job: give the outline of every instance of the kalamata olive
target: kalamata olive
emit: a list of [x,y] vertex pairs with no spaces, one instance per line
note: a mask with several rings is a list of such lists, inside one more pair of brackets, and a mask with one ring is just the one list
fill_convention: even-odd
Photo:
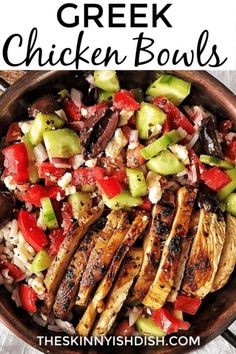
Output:
[[199,208],[201,208],[205,209],[206,212],[211,212],[215,213],[218,209],[218,203],[217,198],[214,194],[206,193],[200,193],[198,197],[198,204]]
[[108,143],[112,137],[118,123],[119,116],[119,112],[112,112],[109,108],[108,104],[103,103],[91,116],[91,117],[86,120],[83,130],[81,131],[80,140],[83,154],[85,158],[89,157],[90,158],[94,158],[105,149]]
[[41,112],[45,114],[49,114],[61,109],[61,106],[60,97],[56,95],[45,95],[41,97],[40,97],[32,103],[28,110],[29,116],[30,116],[34,117],[37,113]]
[[224,157],[220,143],[218,139],[216,129],[216,125],[214,120],[212,117],[208,117],[202,121],[202,125],[200,135],[203,150],[206,154],[222,159],[224,159]]
[[6,191],[0,191],[0,227],[1,227],[9,221],[13,215],[15,204],[15,199],[13,195],[10,192]]

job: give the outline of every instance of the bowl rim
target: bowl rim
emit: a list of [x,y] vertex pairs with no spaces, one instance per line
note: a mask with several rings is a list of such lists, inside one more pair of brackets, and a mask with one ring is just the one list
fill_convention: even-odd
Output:
[[[187,70],[168,70],[168,73],[178,76],[190,81],[194,85],[203,89],[212,96],[212,92],[216,92],[214,99],[221,104],[227,105],[227,110],[230,114],[230,118],[236,122],[236,95],[222,83],[208,72],[200,70],[193,71]],[[46,71],[29,71],[9,87],[0,97],[0,106],[10,105],[17,98],[29,90],[29,80],[33,80],[33,87],[50,78],[58,75],[66,71],[58,70],[48,70]],[[9,313],[0,303],[0,320],[12,333],[25,342],[42,352],[49,353],[61,353],[61,349],[66,354],[79,353],[83,354],[78,347],[76,351],[75,351],[65,347],[55,347],[49,348],[44,345],[40,347],[36,337],[25,331],[22,323],[17,325],[13,314]],[[228,328],[228,326],[236,320],[236,297],[234,303],[230,306],[219,317],[222,322],[222,326],[218,327],[217,323],[212,323],[210,327],[209,335],[205,338],[201,344],[201,346],[212,340],[222,333]],[[193,347],[175,347],[175,353],[193,349]],[[173,352],[173,347],[166,347],[157,353],[169,353]],[[134,70],[124,70],[127,71],[136,71]],[[78,70],[78,73],[83,71]]]

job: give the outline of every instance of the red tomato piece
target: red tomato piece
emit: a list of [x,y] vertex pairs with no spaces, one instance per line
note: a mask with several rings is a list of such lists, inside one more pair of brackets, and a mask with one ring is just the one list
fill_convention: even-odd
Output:
[[118,182],[123,186],[127,185],[126,184],[127,177],[126,170],[127,169],[123,168],[119,170],[113,170],[112,172],[112,176],[115,177]]
[[172,123],[170,117],[171,116],[167,116],[167,117],[163,125],[162,130],[162,134],[164,134],[170,132],[172,129]]
[[143,145],[139,144],[136,148],[132,149],[128,149],[127,152],[127,157],[126,155],[127,161],[127,167],[132,168],[136,168],[144,164],[146,160],[145,160],[141,154],[141,150],[145,147]]
[[12,145],[4,149],[2,152],[5,158],[4,161],[4,165],[6,169],[6,174],[11,176],[14,178],[15,182],[20,184],[24,183],[29,179],[28,164],[28,155],[27,150],[24,143],[18,143],[13,145]]
[[162,96],[154,98],[152,103],[160,108],[167,114],[167,118],[170,122],[172,125],[172,129],[174,128],[176,129],[180,127],[186,131],[187,133],[191,135],[195,133],[195,130],[193,126],[184,114],[172,103],[163,96]]
[[135,327],[133,326],[129,326],[129,321],[127,320],[123,320],[125,321],[121,322],[115,332],[115,334],[116,336],[129,337],[133,335],[135,331]]
[[79,107],[69,98],[65,98],[63,101],[63,106],[67,117],[69,121],[79,121],[81,118],[82,117],[81,112],[81,107]]
[[63,226],[64,234],[65,235],[70,231],[73,223],[73,216],[72,209],[71,205],[67,202],[64,202],[62,208],[62,217],[63,221],[62,226]]
[[113,101],[113,107],[118,110],[135,111],[140,108],[140,104],[134,99],[132,93],[126,90],[122,90],[120,91],[115,93]]
[[9,270],[10,275],[14,278],[15,282],[16,281],[20,279],[24,276],[24,274],[20,269],[19,267],[14,264],[10,262],[7,262],[6,265]]
[[37,207],[41,207],[41,199],[47,197],[51,198],[52,199],[56,199],[59,192],[62,197],[63,197],[65,193],[59,186],[53,186],[47,187],[39,185],[32,185],[27,191],[26,193],[22,194],[22,199],[26,202],[27,202]]
[[15,123],[11,123],[8,129],[5,140],[7,142],[15,142],[21,140],[21,131],[18,122],[13,122]]
[[224,171],[220,170],[221,169],[217,167],[213,167],[205,171],[201,174],[201,178],[207,186],[211,189],[215,191],[217,191],[225,186],[232,181],[231,180],[231,179]]
[[160,309],[156,310],[155,310],[152,315],[153,320],[165,333],[170,334],[176,332],[181,329],[186,330],[190,329],[190,325],[188,322],[179,320],[172,315],[170,313],[167,309],[163,308]]
[[38,300],[38,296],[36,292],[31,288],[25,284],[20,284],[19,290],[20,298],[23,309],[29,312],[33,313],[37,312],[36,301]]
[[49,236],[50,244],[49,242],[48,254],[51,256],[55,256],[57,255],[61,245],[65,237],[63,229],[58,229],[50,232]]
[[232,141],[231,143],[230,141],[230,144],[226,146],[224,151],[225,155],[225,157],[226,157],[231,160],[234,161],[236,160],[236,141]]
[[90,167],[81,167],[74,171],[73,170],[72,179],[72,184],[75,185],[94,184],[96,183],[96,178],[103,178],[105,174],[106,170],[104,168],[100,167],[88,168]]
[[63,168],[57,168],[52,164],[48,162],[43,162],[39,167],[39,177],[45,179],[45,183],[47,186],[50,185],[55,185],[60,178],[65,174],[65,169]]
[[178,295],[175,304],[175,309],[179,310],[192,315],[195,315],[199,308],[201,304],[201,299],[193,298],[188,296],[182,295]]
[[114,176],[110,176],[112,177],[105,177],[102,179],[97,178],[97,182],[99,186],[106,195],[110,199],[114,197],[118,194],[122,192],[122,188],[120,184]]
[[36,220],[35,216],[31,214],[27,211],[25,211],[21,209],[18,215],[18,224],[19,228],[23,235],[26,241],[27,242],[34,248],[36,252],[38,252],[49,243],[46,235],[42,229],[37,226]]
[[148,211],[152,209],[152,204],[148,198],[149,197],[143,197],[143,202],[140,206],[139,204],[139,208],[146,210],[148,210]]

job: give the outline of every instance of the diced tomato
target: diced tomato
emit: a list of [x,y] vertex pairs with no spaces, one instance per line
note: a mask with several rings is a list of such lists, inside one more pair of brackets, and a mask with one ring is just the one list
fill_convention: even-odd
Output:
[[135,331],[135,327],[133,326],[129,326],[129,321],[127,320],[123,320],[125,321],[121,322],[115,332],[115,334],[116,336],[129,337],[133,335]]
[[49,243],[46,235],[42,229],[37,226],[36,219],[34,215],[29,213],[28,211],[23,211],[25,210],[21,209],[18,215],[18,224],[19,228],[23,235],[26,241],[27,242],[34,248],[36,252],[38,252]]
[[140,108],[140,104],[136,101],[135,100],[131,92],[126,90],[122,90],[120,91],[115,93],[113,103],[113,107],[118,110],[134,111]]
[[81,108],[76,105],[75,104],[70,98],[65,98],[63,101],[63,106],[67,117],[69,121],[79,121],[81,118],[82,117],[81,112]]
[[71,205],[67,202],[64,202],[62,208],[62,217],[63,221],[62,226],[63,226],[64,234],[65,235],[70,231],[73,223],[73,216],[72,209]]
[[231,160],[234,161],[236,161],[236,141],[232,141],[231,143],[230,141],[230,144],[226,146],[224,151],[225,157],[226,157]]
[[146,210],[148,210],[148,211],[152,209],[152,204],[148,198],[149,197],[143,197],[143,202],[140,206],[139,204],[139,208]]
[[192,315],[195,315],[199,308],[201,304],[201,299],[193,298],[188,296],[182,295],[178,295],[175,304],[175,309],[179,310]]
[[229,120],[222,120],[224,121],[220,121],[217,126],[217,130],[223,135],[227,134],[232,129],[233,125],[233,121]]
[[136,168],[144,164],[146,160],[145,160],[141,154],[141,150],[145,147],[143,145],[139,144],[136,148],[132,149],[128,149],[127,152],[127,167],[132,168]]
[[177,129],[180,127],[186,131],[187,133],[191,135],[195,133],[195,130],[193,126],[187,118],[173,103],[168,100],[163,96],[160,96],[155,98],[154,99],[152,103],[160,108],[167,114],[167,118],[169,121],[169,123],[167,123],[172,125],[172,129]]
[[187,330],[190,328],[190,324],[188,322],[179,320],[172,315],[170,313],[167,309],[163,308],[157,310],[155,310],[152,315],[153,320],[165,333],[170,334],[176,332],[178,332],[178,330]]
[[123,126],[121,128],[124,135],[128,141],[129,141],[132,129],[127,125]]
[[81,167],[74,171],[73,170],[72,179],[72,184],[75,185],[94,184],[96,183],[96,178],[103,178],[105,174],[106,170],[104,168],[100,167],[88,168],[90,167]]
[[59,192],[62,197],[63,197],[65,193],[59,186],[53,186],[47,187],[40,185],[32,185],[27,191],[26,193],[22,194],[22,199],[26,202],[27,202],[37,207],[41,207],[41,199],[47,197],[51,198],[52,199],[56,199]]
[[27,150],[24,143],[19,143],[12,145],[4,149],[2,152],[5,158],[4,161],[4,165],[6,169],[6,174],[11,176],[13,177],[15,182],[21,184],[21,183],[25,183],[29,178],[28,165],[28,155]]
[[162,134],[164,134],[170,132],[172,129],[172,122],[169,115],[168,115],[162,127]]
[[[190,166],[188,166],[188,176],[190,183],[193,182],[193,184],[197,182],[199,182],[202,173],[207,170],[203,163],[201,162],[196,154],[192,148],[190,149],[189,149],[188,153],[190,161]],[[195,171],[194,173],[196,174],[196,178],[194,178],[193,174],[193,170]]]
[[57,255],[61,245],[65,237],[63,229],[58,229],[51,231],[49,234],[49,245],[48,252],[49,256],[55,256]]
[[98,177],[97,182],[102,191],[105,193],[108,198],[112,198],[116,196],[117,194],[121,193],[122,189],[121,185],[118,181],[114,176],[110,177],[105,177],[101,179],[99,178]]
[[20,284],[19,291],[20,298],[23,309],[29,312],[33,313],[37,312],[36,301],[38,300],[38,296],[36,292],[26,284]]
[[201,174],[201,178],[207,186],[211,189],[215,191],[217,191],[225,186],[229,183],[231,182],[231,178],[223,171],[219,168],[218,167],[214,167],[205,171]]
[[112,172],[112,176],[114,176],[119,183],[123,186],[126,185],[126,181],[127,177],[126,170],[127,169],[123,168],[119,170],[113,170]]
[[55,185],[60,178],[65,174],[65,169],[63,168],[57,168],[52,164],[48,162],[43,162],[39,167],[39,177],[45,179],[45,183],[47,186],[51,185]]
[[86,119],[88,119],[94,116],[99,116],[103,117],[106,113],[109,107],[109,105],[108,101],[103,101],[99,103],[92,106],[86,107],[87,115],[86,114]]
[[14,278],[15,282],[16,281],[20,279],[24,276],[24,274],[20,269],[19,267],[14,264],[10,262],[7,262],[6,265],[9,270],[10,275]]
[[21,140],[21,131],[18,122],[13,122],[15,123],[11,123],[8,129],[5,140],[7,142],[15,142]]

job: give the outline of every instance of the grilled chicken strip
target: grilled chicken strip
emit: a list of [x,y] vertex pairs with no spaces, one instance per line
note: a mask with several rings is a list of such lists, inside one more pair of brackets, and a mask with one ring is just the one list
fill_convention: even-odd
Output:
[[199,211],[195,211],[192,213],[189,230],[187,237],[183,240],[182,247],[182,251],[180,260],[176,276],[173,284],[172,289],[167,299],[167,301],[171,302],[175,302],[177,296],[180,289],[184,274],[186,264],[193,239],[197,232],[199,221],[200,213]]
[[88,336],[92,328],[96,318],[97,314],[102,312],[104,308],[104,304],[103,302],[105,298],[108,294],[111,288],[117,273],[125,256],[129,250],[133,245],[137,239],[144,231],[148,225],[149,219],[146,215],[138,215],[133,222],[128,232],[124,238],[117,251],[113,258],[112,262],[106,274],[100,283],[96,292],[86,309],[76,329],[79,335]]
[[162,307],[166,300],[172,288],[177,272],[180,260],[181,259],[182,245],[184,239],[187,235],[189,227],[192,211],[196,196],[196,191],[189,191],[187,188],[183,187],[178,190],[177,199],[177,209],[170,234],[165,242],[159,267],[154,281],[149,291],[142,302],[145,306],[149,306],[153,309],[158,309]]
[[225,238],[225,223],[222,217],[218,220],[216,214],[208,212],[201,208],[198,230],[193,242],[189,257],[186,266],[182,287],[182,292],[200,299],[205,297],[210,292],[218,267]]
[[130,287],[131,289],[132,284],[140,269],[143,255],[143,250],[136,248],[131,248],[126,257],[120,271],[117,279],[112,289],[106,302],[106,306],[105,310],[101,313],[100,317],[94,328],[92,332],[92,336],[103,336],[107,335],[127,297]]
[[223,287],[228,281],[230,276],[234,269],[236,262],[236,218],[229,214],[227,214],[226,219],[226,233],[225,240],[222,252],[220,261],[216,275],[214,279],[212,287],[211,292],[213,292]]
[[69,263],[79,244],[79,243],[88,230],[90,226],[100,218],[103,212],[104,207],[103,205],[100,207],[94,207],[89,211],[85,213],[83,217],[78,220],[73,226],[72,230],[68,233],[63,241],[57,256],[54,259],[52,263],[47,272],[45,279],[46,293],[44,305],[42,309],[44,314],[48,314],[52,309],[56,293],[60,283],[68,267]]
[[105,221],[105,217],[104,219],[100,220],[93,225],[84,238],[70,263],[70,264],[62,280],[58,290],[53,308],[56,316],[62,319],[66,319],[71,309],[74,305],[76,296],[78,291],[81,278],[84,271],[86,267],[88,258],[92,250],[99,235],[99,232],[103,226]]
[[141,269],[136,282],[127,300],[128,303],[132,304],[136,304],[141,302],[149,291],[150,287],[154,280],[160,261],[163,243],[165,242],[169,234],[171,226],[175,211],[175,197],[173,193],[168,191],[163,194],[162,198],[154,207],[152,213],[152,221],[151,226],[149,232],[145,236],[143,244],[144,255],[142,264]]
[[87,264],[86,269],[82,277],[77,297],[76,304],[83,307],[87,305],[88,300],[91,293],[97,283],[102,277],[106,271],[111,261],[114,254],[124,237],[128,230],[127,213],[124,211],[121,210],[117,211],[112,211],[108,218],[106,226],[102,232],[101,232],[93,250],[92,251]]

